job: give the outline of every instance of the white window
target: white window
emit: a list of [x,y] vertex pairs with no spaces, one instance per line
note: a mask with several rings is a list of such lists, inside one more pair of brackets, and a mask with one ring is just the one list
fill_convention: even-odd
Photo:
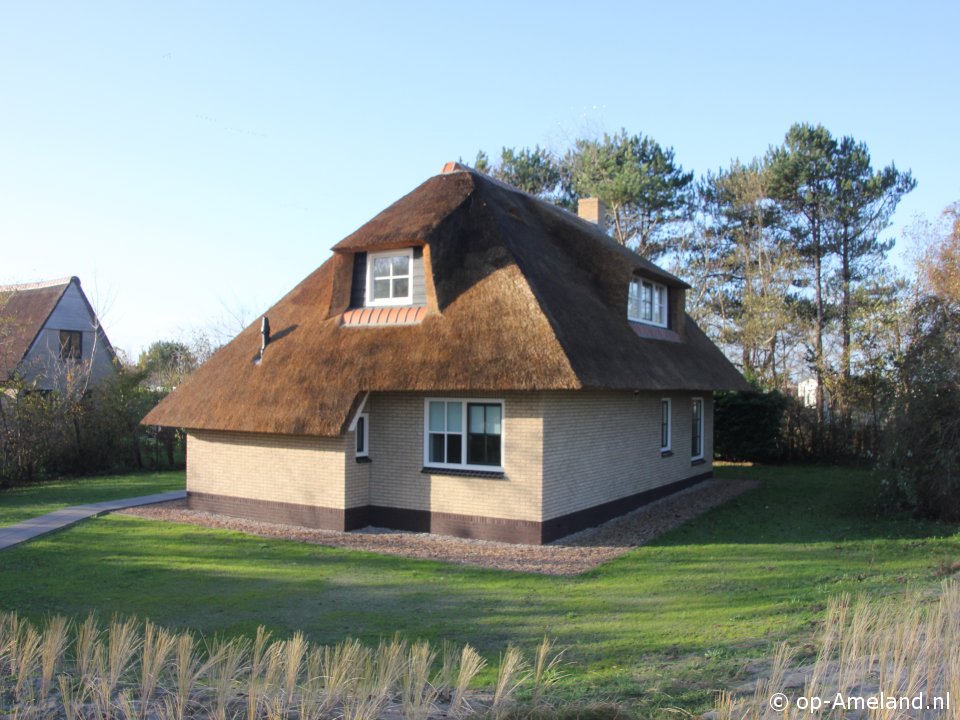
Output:
[[630,282],[628,292],[628,320],[656,325],[662,327],[667,327],[667,313],[668,297],[667,288],[663,285],[646,280],[637,279]]
[[704,421],[703,413],[704,409],[704,403],[702,398],[693,398],[692,405],[692,424],[691,447],[691,459],[696,460],[703,459],[704,455],[703,437]]
[[672,443],[672,432],[671,409],[672,404],[670,398],[665,398],[660,400],[660,424],[661,446],[661,452],[666,453],[671,451]]
[[368,414],[364,413],[358,416],[355,431],[355,452],[356,458],[369,457],[369,421]]
[[412,283],[413,249],[409,248],[404,250],[370,253],[367,258],[366,306],[409,305],[412,301]]
[[503,400],[432,399],[425,400],[424,466],[429,467],[487,471],[502,471]]

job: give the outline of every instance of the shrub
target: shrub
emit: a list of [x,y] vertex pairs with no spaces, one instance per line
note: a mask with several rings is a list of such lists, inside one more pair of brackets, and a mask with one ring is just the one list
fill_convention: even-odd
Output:
[[744,392],[722,392],[715,395],[714,428],[715,456],[726,460],[767,462],[780,460],[782,450],[780,441],[781,427],[788,398],[776,391],[748,391]]
[[901,389],[895,405],[882,466],[886,495],[889,500],[910,507],[920,516],[951,521],[960,520],[960,310],[935,299],[929,299],[918,304],[914,312],[914,331],[912,340],[900,368]]

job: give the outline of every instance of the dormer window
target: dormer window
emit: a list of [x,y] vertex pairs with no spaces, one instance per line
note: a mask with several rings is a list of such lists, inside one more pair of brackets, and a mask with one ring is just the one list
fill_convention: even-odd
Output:
[[647,280],[635,279],[629,283],[627,315],[630,321],[639,322],[664,327],[668,325],[667,301],[668,295],[666,286]]
[[413,248],[375,253],[369,253],[367,264],[366,293],[366,306],[410,305],[412,301],[412,280]]

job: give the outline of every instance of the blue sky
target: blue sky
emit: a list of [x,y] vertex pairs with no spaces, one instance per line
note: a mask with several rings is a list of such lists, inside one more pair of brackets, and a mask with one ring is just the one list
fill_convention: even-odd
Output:
[[678,161],[697,174],[761,154],[797,120],[824,124],[835,136],[850,135],[869,144],[875,168],[892,162],[913,172],[919,187],[901,203],[888,236],[895,237],[918,213],[931,217],[960,197],[957,76],[960,65],[960,3],[603,3],[243,3],[21,3],[0,0],[0,284],[78,275],[116,345],[134,355],[152,340],[188,335],[191,329],[226,324],[243,309],[249,322],[325,260],[333,244],[454,159],[472,160],[477,150],[538,144],[563,152],[573,138],[626,129],[674,147]]

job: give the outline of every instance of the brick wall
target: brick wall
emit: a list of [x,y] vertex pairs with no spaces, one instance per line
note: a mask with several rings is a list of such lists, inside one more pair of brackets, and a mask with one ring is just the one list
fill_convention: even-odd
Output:
[[[712,444],[712,399],[710,393],[623,393],[578,391],[543,394],[544,422],[544,488],[543,519],[553,518],[679,481],[711,470]],[[692,397],[702,397],[704,401],[704,463],[691,465]],[[660,398],[672,398],[672,456],[662,458],[660,447]]]
[[[504,477],[490,478],[423,472],[425,393],[379,393],[370,395],[365,408],[370,423],[369,462],[356,463],[354,432],[337,439],[199,431],[188,433],[187,488],[189,492],[320,508],[392,507],[445,514],[537,522],[552,519],[700,475],[711,470],[713,402],[709,393],[574,392],[494,394],[452,393],[445,397],[503,399]],[[696,396],[704,399],[704,463],[691,464],[691,399]],[[660,457],[660,397],[672,398],[672,457]]]
[[353,464],[352,434],[339,438],[326,438],[206,431],[190,431],[188,435],[187,474],[187,491],[192,492],[331,508],[347,508],[344,479],[346,450],[350,450],[349,459]]

